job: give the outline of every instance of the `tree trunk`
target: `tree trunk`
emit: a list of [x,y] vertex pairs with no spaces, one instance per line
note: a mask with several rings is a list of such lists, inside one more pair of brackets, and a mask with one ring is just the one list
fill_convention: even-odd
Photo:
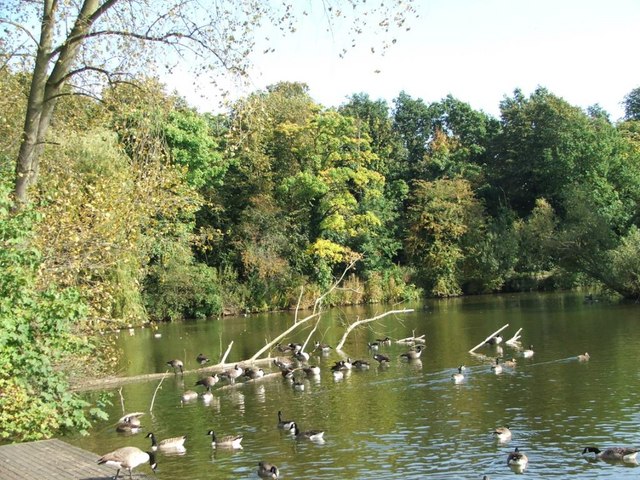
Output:
[[[40,159],[55,106],[64,85],[70,75],[81,45],[93,24],[99,18],[99,0],[85,0],[73,28],[62,45],[54,50],[53,39],[55,29],[57,0],[45,0],[39,44],[30,87],[22,139],[16,163],[16,176],[14,188],[15,208],[20,209],[28,203],[28,188],[37,182]],[[49,75],[49,64],[56,56],[55,64]]]

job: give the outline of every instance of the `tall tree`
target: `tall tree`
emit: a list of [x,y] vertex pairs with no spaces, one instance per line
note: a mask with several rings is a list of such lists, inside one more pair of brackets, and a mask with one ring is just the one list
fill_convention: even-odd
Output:
[[512,208],[522,217],[527,216],[533,209],[538,198],[545,198],[556,211],[562,209],[562,200],[567,186],[597,169],[599,150],[594,150],[598,141],[595,127],[599,120],[591,118],[579,108],[571,105],[543,88],[538,88],[528,99],[517,89],[512,98],[507,98],[500,104],[502,129],[496,140],[496,154],[489,159],[490,174],[494,180],[494,187],[504,195]]
[[475,197],[468,181],[461,179],[440,179],[430,182],[417,180],[413,186],[408,213],[411,219],[410,226],[406,240],[406,249],[419,273],[419,279],[429,293],[435,296],[454,296],[462,293],[462,269],[466,254],[464,238],[484,228],[484,213],[482,205]]
[[[283,32],[294,31],[298,18],[307,13],[292,2],[277,3],[254,0],[224,0],[204,5],[199,0],[171,0],[159,2],[149,2],[142,0],[85,0],[78,2],[7,0],[0,9],[0,21],[7,31],[6,44],[14,59],[31,58],[30,67],[32,74],[22,139],[16,165],[15,196],[18,206],[28,201],[28,187],[37,181],[40,156],[43,150],[56,105],[61,96],[66,95],[65,86],[73,86],[74,92],[96,96],[105,84],[133,80],[139,72],[170,71],[179,63],[189,65],[194,72],[211,72],[215,77],[224,73],[241,74],[246,71],[257,31],[264,24],[278,26]],[[401,26],[412,11],[412,0],[372,5],[364,0],[349,0],[350,9],[334,8],[332,1],[326,0],[322,3],[329,18],[350,18],[353,22],[350,32],[355,36],[369,24],[389,30]],[[38,26],[32,28],[35,18]]]
[[625,96],[623,104],[625,109],[625,120],[640,120],[640,87],[637,87]]

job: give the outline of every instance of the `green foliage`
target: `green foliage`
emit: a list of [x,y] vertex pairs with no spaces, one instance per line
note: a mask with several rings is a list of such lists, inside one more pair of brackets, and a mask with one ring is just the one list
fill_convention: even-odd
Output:
[[622,237],[620,244],[609,252],[610,268],[610,273],[609,277],[614,282],[609,282],[608,286],[624,296],[624,297],[637,300],[640,299],[640,229],[634,225],[627,234]]
[[518,263],[515,267],[518,272],[534,274],[551,270],[554,266],[553,249],[552,245],[557,226],[557,219],[551,206],[545,199],[538,199],[533,210],[527,219],[520,219],[515,222],[515,229],[518,239],[520,253]]
[[215,269],[202,264],[193,263],[192,253],[179,245],[173,245],[173,251],[164,250],[161,258],[156,259],[155,264],[150,267],[149,272],[145,280],[145,302],[148,313],[152,318],[162,320],[180,320],[186,318],[206,318],[219,315],[223,312],[219,288],[219,283]]
[[199,189],[205,186],[212,187],[219,185],[226,170],[220,155],[217,151],[217,144],[209,129],[209,124],[206,118],[190,110],[174,110],[169,112],[168,117],[162,124],[164,128],[164,136],[170,152],[171,161],[187,168],[186,180],[192,186]]
[[625,110],[625,120],[640,120],[640,87],[637,87],[627,94],[624,99],[623,103]]
[[411,257],[414,265],[418,268],[420,281],[433,296],[452,296],[461,294],[461,267],[465,257],[464,238],[472,232],[482,229],[483,210],[473,193],[468,182],[460,179],[454,180],[441,179],[432,182],[416,181],[410,197],[409,213],[411,220],[406,245],[407,251]]
[[60,289],[51,284],[46,290],[37,290],[37,275],[41,260],[40,252],[32,245],[32,227],[37,218],[33,211],[26,209],[15,215],[10,214],[9,187],[4,183],[0,187],[0,393],[0,440],[21,441],[47,438],[62,431],[85,431],[90,425],[85,415],[87,404],[75,395],[68,393],[68,373],[59,368],[71,357],[83,355],[91,351],[91,345],[75,333],[79,323],[83,321],[87,312],[86,306],[74,289]]

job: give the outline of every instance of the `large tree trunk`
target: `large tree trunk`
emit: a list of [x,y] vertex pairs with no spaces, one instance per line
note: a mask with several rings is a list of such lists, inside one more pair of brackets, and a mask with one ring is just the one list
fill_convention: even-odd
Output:
[[37,163],[41,150],[38,142],[41,116],[44,103],[45,86],[46,86],[50,53],[52,49],[52,45],[55,22],[55,12],[56,2],[49,0],[45,3],[41,28],[41,32],[29,94],[22,141],[17,159],[15,187],[14,191],[17,209],[27,203],[28,196],[27,191],[29,186],[35,182],[37,175]]
[[[92,25],[103,11],[117,0],[110,1],[100,10],[99,0],[85,0],[73,28],[62,45],[54,50],[53,45],[58,0],[45,0],[40,37],[29,94],[22,140],[16,164],[16,176],[14,190],[15,208],[19,209],[28,202],[28,188],[37,182],[40,159],[55,106],[65,83],[72,74],[72,68],[81,45]],[[49,75],[49,65],[55,58],[55,64]]]

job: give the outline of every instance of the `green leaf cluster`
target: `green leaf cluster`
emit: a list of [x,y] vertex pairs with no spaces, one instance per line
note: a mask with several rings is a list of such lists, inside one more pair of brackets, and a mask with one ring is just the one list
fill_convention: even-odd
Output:
[[89,354],[92,346],[82,337],[76,334],[76,325],[84,319],[88,309],[76,289],[66,289],[50,285],[44,291],[37,288],[39,267],[43,256],[33,245],[33,227],[38,221],[38,216],[33,210],[24,210],[17,214],[10,213],[10,186],[3,181],[0,191],[0,441],[20,441],[47,438],[60,431],[85,431],[90,425],[84,413],[88,404],[75,395],[68,392],[68,377],[63,366],[70,359]]

